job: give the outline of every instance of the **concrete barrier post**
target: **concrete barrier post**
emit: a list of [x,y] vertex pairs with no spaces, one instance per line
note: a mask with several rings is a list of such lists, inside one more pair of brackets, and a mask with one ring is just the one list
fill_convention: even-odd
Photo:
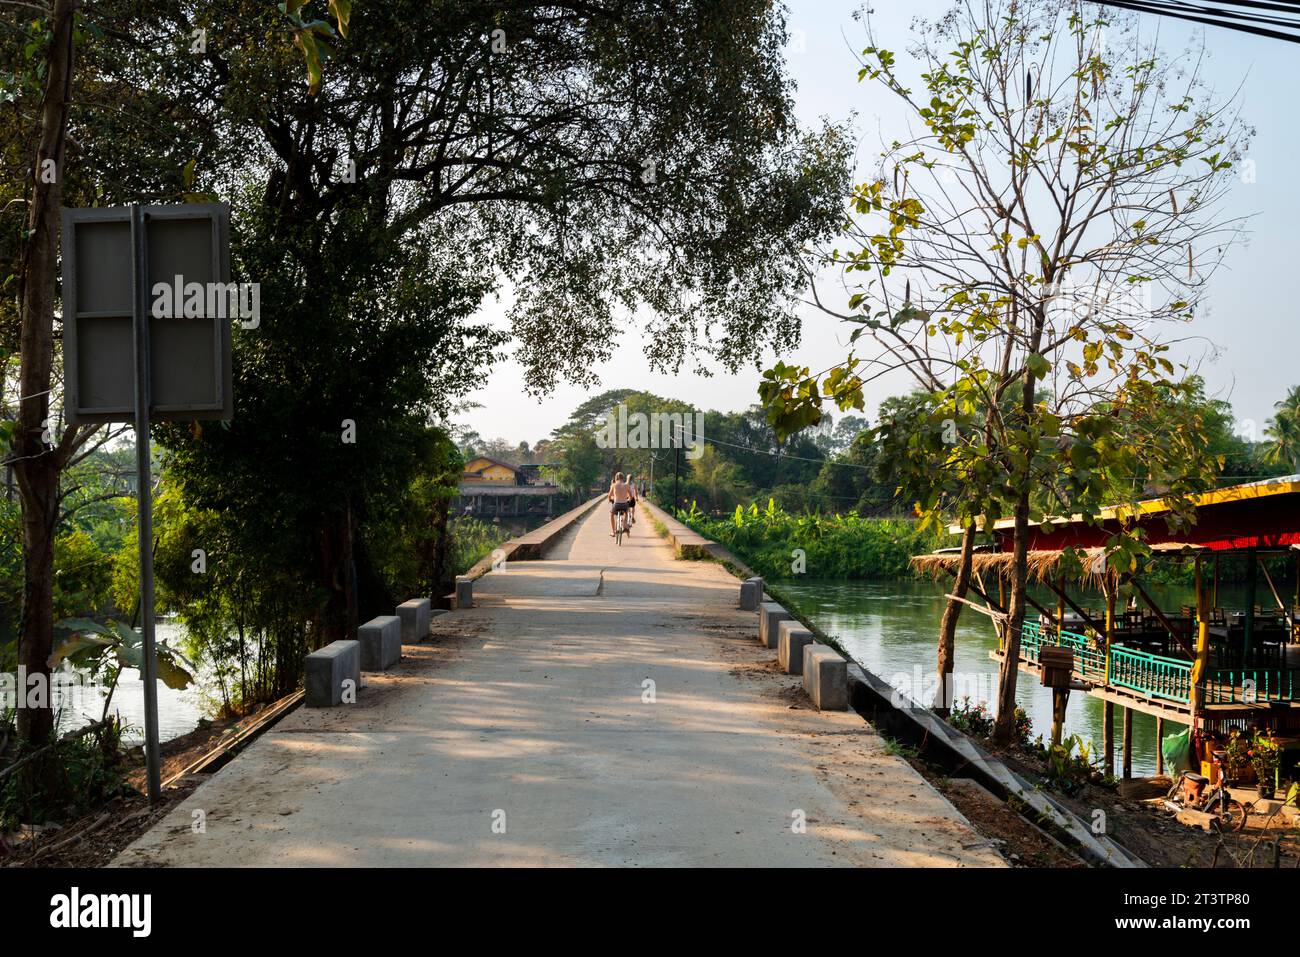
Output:
[[769,648],[777,648],[777,628],[780,622],[791,619],[792,615],[779,604],[774,602],[761,603],[759,615],[759,641]]
[[815,642],[813,633],[794,620],[787,620],[779,623],[778,630],[778,658],[781,669],[785,674],[801,675],[803,671],[804,648]]
[[428,636],[431,617],[431,603],[428,598],[410,599],[396,607],[396,613],[401,623],[401,644],[418,644]]
[[357,639],[360,644],[361,667],[363,671],[384,671],[399,661],[401,653],[401,620],[396,616],[379,616],[358,627]]
[[848,703],[847,674],[847,662],[834,649],[822,644],[812,643],[804,648],[803,685],[817,710],[846,710]]
[[741,610],[755,611],[761,603],[763,591],[763,583],[761,578],[750,578],[740,584],[740,606]]
[[338,640],[307,655],[305,661],[305,687],[304,702],[307,707],[333,707],[342,703],[347,682],[352,681],[351,688],[354,694],[360,686],[360,643],[355,640]]
[[473,579],[467,576],[458,576],[456,580],[455,603],[457,609],[468,608],[473,607]]

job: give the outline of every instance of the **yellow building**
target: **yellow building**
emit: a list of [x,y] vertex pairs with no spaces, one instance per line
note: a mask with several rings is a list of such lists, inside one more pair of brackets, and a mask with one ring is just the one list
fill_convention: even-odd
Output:
[[560,490],[549,482],[539,480],[538,466],[517,467],[485,456],[475,456],[466,463],[459,485],[458,513],[486,519],[497,519],[501,517],[550,517],[554,515],[555,499]]
[[477,456],[466,462],[460,484],[464,485],[486,483],[520,484],[519,469],[506,463],[483,456]]

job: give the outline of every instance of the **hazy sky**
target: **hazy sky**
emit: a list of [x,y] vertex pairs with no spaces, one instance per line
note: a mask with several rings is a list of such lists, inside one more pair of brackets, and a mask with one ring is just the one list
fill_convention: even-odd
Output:
[[[1289,278],[1297,274],[1295,229],[1300,220],[1300,191],[1296,183],[1300,128],[1296,123],[1296,66],[1300,59],[1300,46],[1210,27],[1205,29],[1211,56],[1203,71],[1208,82],[1223,94],[1241,85],[1243,119],[1257,129],[1248,156],[1254,162],[1255,182],[1236,182],[1231,200],[1236,213],[1253,213],[1248,242],[1232,252],[1214,280],[1208,310],[1199,315],[1192,330],[1209,341],[1195,344],[1195,355],[1211,352],[1200,369],[1213,395],[1231,400],[1239,420],[1252,420],[1257,434],[1288,386],[1300,382],[1300,368],[1291,367],[1300,343]],[[836,0],[791,0],[789,67],[797,86],[795,97],[800,119],[809,124],[824,116],[840,122],[856,114],[852,127],[859,139],[860,168],[865,171],[878,151],[881,133],[902,138],[901,115],[876,89],[857,82],[854,52],[865,45],[862,26],[850,16],[859,3]],[[459,418],[485,437],[532,442],[550,435],[591,392],[566,385],[540,400],[525,396],[518,364],[505,360],[490,370],[485,386],[467,397],[483,405]],[[645,342],[633,335],[624,335],[614,359],[596,368],[604,388],[637,388],[689,401],[702,409],[737,410],[755,403],[759,372],[666,375],[650,373],[642,353]],[[803,341],[796,353],[780,357],[820,370],[844,358],[847,331],[839,324],[811,308],[803,310]],[[951,7],[949,0],[879,3],[873,19],[882,45],[901,52],[910,37],[908,29],[912,16],[934,17]],[[1159,30],[1162,47],[1175,54],[1184,49],[1194,26],[1143,14],[1143,34]],[[908,380],[879,380],[868,394],[868,416],[881,399],[909,388]],[[776,357],[766,355],[764,368]]]

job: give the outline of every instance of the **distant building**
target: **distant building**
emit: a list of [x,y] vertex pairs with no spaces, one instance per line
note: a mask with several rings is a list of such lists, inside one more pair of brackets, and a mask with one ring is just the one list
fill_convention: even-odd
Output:
[[521,468],[484,456],[477,456],[466,462],[461,481],[462,486],[484,483],[505,483],[513,485],[524,484]]
[[554,516],[554,498],[561,493],[558,487],[541,479],[540,465],[517,466],[485,456],[476,456],[466,461],[459,487],[458,513],[488,519],[500,517]]

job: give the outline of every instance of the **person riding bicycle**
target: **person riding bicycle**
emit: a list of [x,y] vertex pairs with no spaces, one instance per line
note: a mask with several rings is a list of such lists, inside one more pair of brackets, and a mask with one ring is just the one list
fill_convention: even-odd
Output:
[[[611,536],[616,536],[616,522],[618,514],[624,512],[630,512],[635,503],[635,499],[631,488],[621,471],[616,473],[610,487],[607,497],[610,502],[610,514]],[[631,530],[625,528],[625,532]]]

